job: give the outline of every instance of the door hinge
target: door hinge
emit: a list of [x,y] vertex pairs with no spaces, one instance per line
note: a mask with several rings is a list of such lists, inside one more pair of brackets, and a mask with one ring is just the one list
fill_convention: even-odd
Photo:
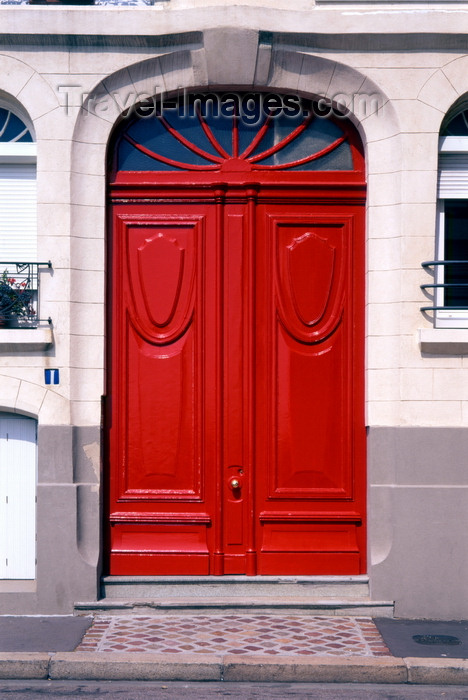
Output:
[[5,497],[6,501],[5,501],[8,505],[8,496]]

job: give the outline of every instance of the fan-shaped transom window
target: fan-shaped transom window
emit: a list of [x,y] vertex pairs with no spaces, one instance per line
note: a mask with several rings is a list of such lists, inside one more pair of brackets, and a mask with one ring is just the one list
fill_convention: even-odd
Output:
[[326,116],[319,104],[290,95],[234,94],[185,95],[179,100],[143,104],[132,114],[119,142],[117,156],[117,169],[121,171],[275,171],[320,171],[353,170],[353,158],[347,122],[343,119],[332,118],[328,109]]
[[26,125],[15,113],[8,109],[0,108],[0,140],[2,143],[9,142],[13,143],[20,142],[32,142],[33,140],[30,130]]

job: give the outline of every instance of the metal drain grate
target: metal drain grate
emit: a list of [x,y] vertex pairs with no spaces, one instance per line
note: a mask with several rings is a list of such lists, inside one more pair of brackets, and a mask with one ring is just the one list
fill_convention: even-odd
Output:
[[412,639],[418,644],[427,645],[457,645],[461,644],[461,640],[457,637],[449,635],[438,635],[426,634],[424,635],[413,635]]

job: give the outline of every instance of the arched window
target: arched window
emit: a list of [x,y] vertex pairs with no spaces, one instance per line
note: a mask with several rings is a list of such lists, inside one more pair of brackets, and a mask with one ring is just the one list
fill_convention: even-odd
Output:
[[[364,464],[364,280],[365,174],[362,144],[351,123],[324,104],[284,93],[185,93],[163,103],[150,100],[126,111],[109,147],[109,283],[108,344],[109,446],[108,533],[110,574],[303,574],[365,571],[364,504],[365,475],[354,467]],[[326,512],[327,524],[319,536],[313,512]]]
[[439,163],[436,253],[435,260],[423,263],[423,267],[433,271],[434,282],[422,286],[429,294],[433,292],[433,307],[424,307],[424,310],[433,310],[435,326],[441,328],[468,328],[468,109],[466,104],[450,114],[442,125],[439,142]]
[[32,126],[28,117],[19,106],[12,107],[0,98],[0,328],[29,328],[36,327],[40,321],[38,314],[38,268],[51,263],[37,263],[37,211],[36,176],[36,144],[34,140]]

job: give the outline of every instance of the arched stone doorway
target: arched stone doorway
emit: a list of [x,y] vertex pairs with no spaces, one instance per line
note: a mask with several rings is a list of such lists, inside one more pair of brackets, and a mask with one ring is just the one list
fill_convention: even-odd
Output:
[[186,95],[168,104],[147,103],[121,121],[113,142],[113,161],[109,177],[108,452],[107,467],[108,569],[110,574],[353,574],[365,572],[364,299],[364,225],[365,179],[361,143],[349,121],[323,112],[325,106],[290,95],[236,94]]

